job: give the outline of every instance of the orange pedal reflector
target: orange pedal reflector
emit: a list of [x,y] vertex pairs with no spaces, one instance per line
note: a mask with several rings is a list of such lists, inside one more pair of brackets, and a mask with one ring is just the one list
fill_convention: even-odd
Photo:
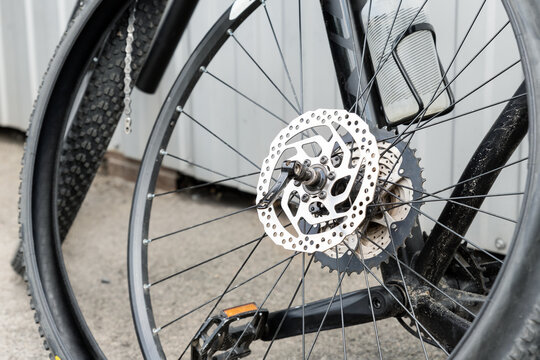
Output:
[[223,311],[228,318],[241,314],[257,310],[257,308],[256,303],[253,302],[249,303],[237,306],[223,310]]

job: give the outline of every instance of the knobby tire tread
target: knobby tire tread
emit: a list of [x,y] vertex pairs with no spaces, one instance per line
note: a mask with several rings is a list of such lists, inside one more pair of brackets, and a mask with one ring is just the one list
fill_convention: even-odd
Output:
[[[115,129],[122,115],[123,109],[125,39],[129,12],[128,10],[115,25],[101,53],[76,116],[66,134],[66,141],[62,142],[59,166],[58,201],[58,223],[61,240],[65,238],[78,212],[102,161]],[[148,52],[166,4],[166,0],[139,0],[137,4],[136,28],[133,45],[132,78],[136,80]],[[54,351],[49,344],[50,335],[47,324],[42,324],[41,319],[40,304],[43,299],[36,299],[37,294],[27,276],[25,269],[25,261],[23,249],[23,214],[21,210],[22,193],[20,184],[19,189],[19,236],[21,242],[11,262],[13,270],[21,275],[27,285],[27,294],[30,298],[30,307],[34,312],[34,320],[38,327],[38,332],[43,341],[43,348],[49,352],[49,359],[55,359]],[[52,64],[58,60],[58,52],[71,28],[81,14],[85,4],[82,1],[80,6],[74,13],[51,57],[38,89],[38,96],[34,101],[27,130],[21,169],[19,179],[23,181],[23,169],[27,161],[27,148],[29,137],[38,100]]]

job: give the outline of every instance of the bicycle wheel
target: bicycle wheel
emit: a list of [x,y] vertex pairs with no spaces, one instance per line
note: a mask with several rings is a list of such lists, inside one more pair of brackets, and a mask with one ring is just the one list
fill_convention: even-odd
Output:
[[[405,2],[384,2],[387,16],[372,18],[387,24],[382,55],[354,33],[365,12],[370,23],[370,0],[350,7],[343,1],[322,1],[323,16],[303,16],[303,10],[316,15],[320,5],[307,2],[236,1],[207,34],[181,71],[156,121],[143,158],[132,205],[128,253],[131,306],[140,346],[145,358],[236,359],[250,354],[255,358],[472,358],[476,359],[535,358],[540,340],[537,254],[538,203],[535,199],[538,187],[536,110],[538,75],[535,15],[540,9],[534,1],[503,1],[509,18],[499,19],[483,41],[470,43],[481,31],[478,24],[500,4],[483,1],[468,2],[460,34],[452,43],[434,23],[441,65],[440,81],[432,88],[416,116],[381,129],[377,120],[383,108],[372,105],[384,97],[382,74],[399,42],[389,37],[414,34],[413,21],[403,21],[399,14],[415,13]],[[155,186],[162,167],[176,167],[198,179],[172,192],[162,192]],[[433,18],[448,20],[448,2],[420,1],[419,15],[427,2]],[[430,106],[452,85],[453,92],[442,110],[429,114]],[[378,95],[372,78],[361,80],[362,69],[372,66],[377,80]],[[516,35],[512,45],[493,50],[495,41]],[[486,110],[492,119],[485,127],[476,119]],[[425,58],[407,59],[426,72]],[[315,45],[310,48],[302,37],[309,33]],[[323,43],[329,37],[334,60]],[[500,63],[486,70],[486,59]],[[459,180],[453,172],[465,170]],[[503,86],[512,78],[516,86]],[[363,39],[370,39],[368,26]],[[225,205],[218,198],[227,197]]]
[[[40,325],[40,334],[46,338],[43,346],[62,359],[100,358],[104,357],[86,324],[72,291],[62,257],[61,243],[66,236],[90,187],[123,111],[123,105],[118,101],[123,95],[125,40],[130,2],[109,2],[93,1],[84,5],[74,17],[59,45],[46,73],[35,104],[25,149],[20,206],[21,240],[24,251],[18,252],[12,263],[22,272],[22,257],[26,266],[26,275],[36,320]],[[136,79],[167,1],[153,0],[138,1],[136,26],[145,27],[145,32],[137,33],[133,48],[137,58],[132,62],[133,78]]]

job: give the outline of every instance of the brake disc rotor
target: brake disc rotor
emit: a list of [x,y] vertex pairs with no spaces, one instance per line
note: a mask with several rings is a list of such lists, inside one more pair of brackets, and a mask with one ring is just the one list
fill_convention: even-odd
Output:
[[258,209],[259,218],[268,236],[278,245],[288,250],[299,251],[310,253],[329,250],[339,244],[359,227],[366,217],[367,207],[373,200],[379,172],[379,151],[375,137],[370,133],[368,125],[356,114],[341,110],[320,109],[315,111],[308,112],[296,118],[285,128],[281,130],[271,144],[269,154],[264,160],[257,188],[257,204],[269,192],[279,175],[282,164],[286,161],[296,161],[302,163],[312,171],[317,171],[324,180],[318,187],[311,187],[298,181],[291,181],[283,188],[281,197],[263,209]]

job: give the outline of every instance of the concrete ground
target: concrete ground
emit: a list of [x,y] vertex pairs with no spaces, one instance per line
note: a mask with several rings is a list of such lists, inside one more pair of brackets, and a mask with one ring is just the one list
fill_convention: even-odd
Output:
[[[107,356],[112,359],[135,359],[140,357],[131,318],[127,287],[126,252],[127,227],[134,183],[99,174],[64,245],[64,254],[71,281],[83,312],[92,331]],[[18,242],[17,227],[17,193],[22,141],[2,132],[0,138],[0,185],[0,236],[4,244],[0,257],[0,278],[6,286],[1,293],[0,328],[0,358],[15,359],[35,359],[46,358],[29,305],[24,282],[10,269],[9,262]],[[152,243],[149,252],[150,280],[154,281],[260,236],[262,229],[254,212],[250,210],[215,223],[168,237]],[[150,288],[157,324],[161,326],[223,291],[238,267],[254,246],[249,245],[228,255],[156,285]],[[230,213],[250,204],[250,199],[235,193],[217,191],[194,194],[175,194],[154,199],[150,236],[155,237],[207,219]],[[417,339],[409,335],[394,319],[378,322],[378,330],[385,359],[414,359],[423,358],[422,348]],[[160,337],[167,354],[176,359],[196,329],[210,310],[208,306],[161,330]],[[253,301],[260,304],[285,267],[285,263],[226,296],[217,310]],[[378,358],[373,325],[367,324],[346,329],[346,343],[351,359],[369,359]],[[261,243],[235,282],[237,284],[290,255],[266,238]],[[297,256],[291,263],[264,306],[269,309],[280,309],[286,307],[298,283],[301,272],[301,256]],[[306,278],[306,302],[332,296],[337,284],[337,274],[321,268],[319,263],[314,263]],[[332,359],[338,357],[343,347],[341,330],[322,333],[313,352],[312,359]],[[297,359],[301,357],[301,338],[297,337],[275,343],[270,354],[270,359]],[[343,282],[345,292],[365,286],[364,274],[346,277]],[[267,343],[253,343],[254,358],[260,358],[266,349]],[[434,348],[428,345],[431,359],[443,358]],[[308,352],[315,335],[308,335],[305,340]],[[373,287],[377,281],[370,277],[370,283]],[[294,304],[301,304],[299,296]]]

